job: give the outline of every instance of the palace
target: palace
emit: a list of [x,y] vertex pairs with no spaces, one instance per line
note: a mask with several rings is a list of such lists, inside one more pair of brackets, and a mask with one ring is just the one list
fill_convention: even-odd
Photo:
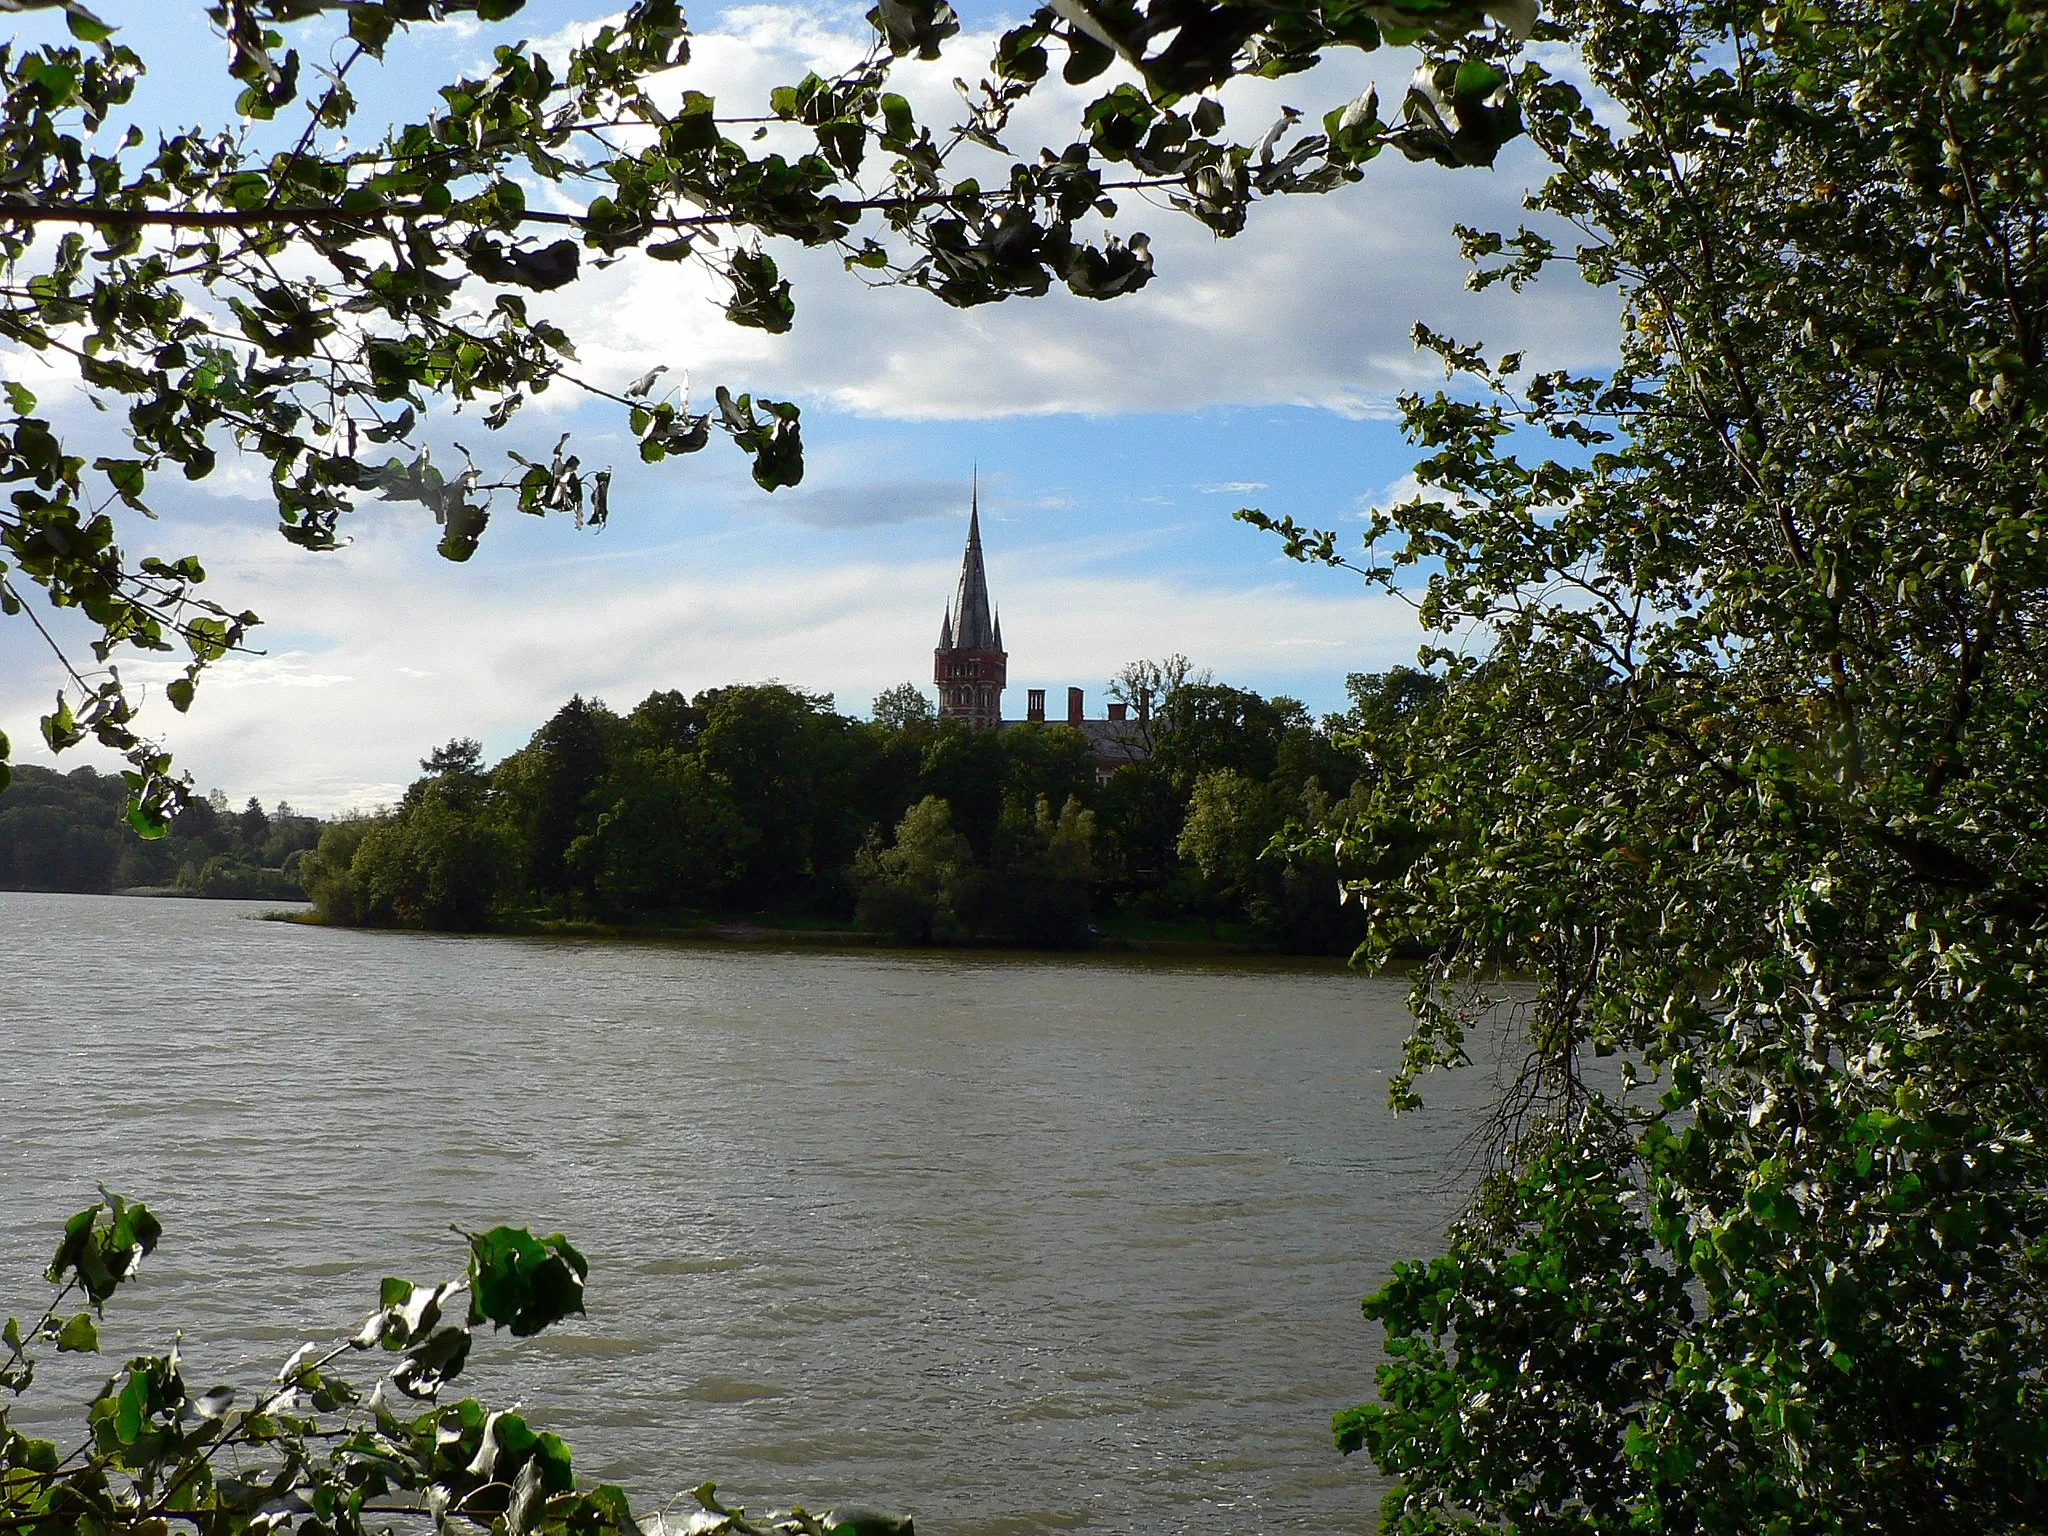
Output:
[[[933,663],[941,721],[957,721],[977,730],[1046,725],[1045,688],[1027,690],[1027,711],[1023,721],[1002,718],[1002,696],[1007,684],[1007,662],[998,613],[990,599],[979,526],[977,482],[971,493],[969,526],[960,576],[953,601],[944,613]],[[1105,782],[1117,767],[1149,758],[1153,725],[1142,708],[1134,718],[1125,702],[1110,703],[1106,718],[1089,719],[1084,715],[1084,690],[1069,686],[1064,724],[1083,733],[1094,756],[1098,782]]]

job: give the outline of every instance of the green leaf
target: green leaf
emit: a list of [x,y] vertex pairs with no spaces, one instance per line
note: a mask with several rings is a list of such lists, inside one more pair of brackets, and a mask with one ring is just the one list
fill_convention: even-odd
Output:
[[66,0],[66,18],[67,26],[72,35],[81,41],[92,43],[104,43],[112,34],[114,29],[91,12],[78,0]]
[[159,840],[169,832],[169,822],[157,802],[137,796],[131,796],[124,804],[124,818],[134,831],[145,840]]
[[501,1226],[470,1237],[471,1259],[468,1276],[471,1298],[469,1320],[473,1324],[488,1320],[520,1337],[534,1334],[566,1316],[583,1313],[583,1288],[588,1262],[560,1233],[537,1239],[526,1229]]
[[98,1352],[99,1340],[93,1317],[88,1313],[80,1312],[64,1323],[57,1334],[56,1345],[59,1352]]
[[141,1437],[149,1399],[150,1377],[145,1369],[132,1365],[118,1393],[114,1423],[115,1435],[123,1445],[134,1445]]
[[694,90],[686,90],[678,108],[662,131],[662,144],[667,153],[675,155],[693,154],[713,148],[720,140],[713,97]]
[[906,146],[915,135],[916,127],[912,109],[908,99],[894,93],[883,93],[878,101],[883,115],[885,140]]
[[536,1462],[540,1465],[543,1487],[550,1493],[562,1493],[573,1489],[574,1481],[571,1450],[565,1442],[552,1432],[542,1432],[537,1438],[534,1448]]
[[1460,101],[1482,98],[1506,83],[1506,76],[1499,68],[1487,63],[1469,60],[1459,64],[1454,78],[1453,96]]
[[590,1490],[588,1496],[591,1500],[621,1532],[636,1529],[636,1523],[631,1511],[630,1502],[623,1489],[616,1485],[607,1483]]
[[391,1381],[402,1392],[416,1399],[433,1399],[446,1382],[460,1374],[472,1344],[472,1335],[467,1327],[451,1326],[439,1330],[407,1349],[401,1362],[391,1373]]
[[1101,75],[1115,60],[1115,54],[1110,48],[1090,36],[1076,30],[1069,38],[1069,57],[1062,70],[1062,77],[1067,84],[1078,86]]
[[478,232],[464,245],[464,257],[471,270],[488,281],[519,286],[538,291],[549,291],[574,281],[580,269],[580,246],[567,238],[539,248],[508,247]]
[[49,1475],[56,1472],[61,1463],[58,1448],[52,1441],[23,1437],[18,1437],[12,1442],[11,1451],[15,1464],[39,1474]]
[[453,562],[467,561],[474,553],[490,518],[486,506],[457,499],[442,507],[440,514],[445,526],[444,535],[437,545],[437,551],[443,558]]
[[64,1235],[46,1271],[46,1279],[57,1284],[75,1276],[98,1311],[119,1285],[133,1275],[142,1258],[153,1250],[162,1233],[161,1225],[147,1207],[103,1190],[102,1200],[72,1216],[66,1223]]
[[780,334],[790,330],[795,311],[788,280],[781,277],[774,259],[762,253],[740,249],[731,257],[726,271],[734,292],[726,307],[726,314],[734,323]]
[[84,739],[86,732],[78,723],[66,697],[60,692],[56,698],[55,707],[50,714],[40,717],[39,725],[46,744],[52,752],[62,751]]
[[1043,42],[1046,34],[1043,28],[1032,25],[1014,29],[1004,34],[999,42],[994,59],[995,69],[1006,78],[1026,83],[1033,83],[1043,78],[1048,69],[1048,58]]

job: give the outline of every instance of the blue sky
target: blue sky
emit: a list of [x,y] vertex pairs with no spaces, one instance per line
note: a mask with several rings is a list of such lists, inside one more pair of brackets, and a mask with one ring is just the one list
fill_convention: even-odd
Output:
[[[920,294],[864,290],[827,254],[774,250],[796,282],[797,327],[781,339],[729,327],[704,288],[668,267],[630,261],[554,299],[591,372],[618,383],[658,362],[688,373],[700,398],[719,382],[803,403],[809,470],[800,490],[763,495],[729,446],[649,471],[606,410],[561,399],[525,416],[495,445],[473,420],[435,422],[434,441],[534,452],[573,430],[586,465],[617,464],[614,523],[599,536],[501,512],[468,566],[437,560],[431,523],[417,507],[365,505],[342,552],[310,557],[282,544],[254,477],[234,469],[162,499],[162,522],[128,530],[132,553],[202,553],[216,598],[263,613],[262,656],[233,659],[206,681],[188,718],[157,704],[146,715],[202,786],[329,810],[391,799],[435,743],[478,735],[493,757],[514,748],[573,690],[626,707],[649,690],[781,677],[863,711],[878,688],[930,677],[930,649],[959,558],[971,474],[979,467],[990,582],[1011,650],[1012,711],[1028,686],[1101,688],[1126,660],[1181,652],[1230,681],[1339,708],[1345,674],[1411,659],[1419,638],[1406,607],[1336,574],[1293,567],[1230,514],[1242,504],[1341,526],[1402,479],[1412,460],[1390,416],[1392,396],[1440,377],[1407,341],[1414,319],[1546,362],[1598,368],[1612,346],[1611,304],[1562,282],[1526,298],[1465,294],[1451,222],[1513,227],[1535,163],[1523,149],[1486,173],[1378,162],[1357,188],[1258,208],[1249,232],[1226,243],[1164,208],[1127,221],[1153,235],[1159,275],[1146,291],[1104,306],[1063,295],[957,313]],[[858,54],[858,7],[753,5],[692,9],[697,55],[679,83],[716,94],[724,111],[754,110],[768,86]],[[422,114],[434,85],[486,62],[493,41],[558,36],[608,8],[555,0],[531,4],[515,26],[436,28],[397,49],[374,84],[354,75],[371,121]],[[224,47],[208,33],[200,0],[176,0],[139,23],[109,6],[155,71],[133,114],[142,123],[225,121]],[[1255,133],[1283,102],[1317,114],[1373,80],[1396,103],[1411,63],[1390,54],[1345,59],[1305,77],[1232,89],[1232,123]],[[59,674],[20,625],[0,625],[0,720],[22,761],[44,762],[33,725]],[[905,80],[934,116],[1010,12],[968,4],[960,53]],[[1059,134],[1075,110],[1071,96],[1021,116],[1009,143]],[[0,356],[5,372],[52,396],[38,360]],[[107,419],[59,412],[79,433],[104,432]]]

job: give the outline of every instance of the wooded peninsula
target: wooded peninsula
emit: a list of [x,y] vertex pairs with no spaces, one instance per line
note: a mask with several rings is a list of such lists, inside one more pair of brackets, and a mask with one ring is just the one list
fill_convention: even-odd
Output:
[[119,776],[22,768],[0,802],[0,888],[310,900],[327,923],[462,930],[576,920],[633,927],[688,926],[716,918],[859,930],[908,942],[1078,947],[1103,934],[1173,936],[1299,953],[1348,954],[1364,935],[1359,908],[1339,900],[1340,878],[1366,872],[1362,848],[1340,870],[1334,840],[1374,772],[1373,741],[1439,694],[1432,675],[1410,668],[1347,678],[1348,711],[1315,719],[1300,702],[1215,682],[1177,659],[1128,667],[1114,690],[1143,700],[1144,756],[1103,772],[1081,731],[1063,723],[1017,722],[989,731],[938,720],[923,692],[908,684],[886,691],[867,720],[836,712],[833,698],[777,683],[652,693],[626,712],[572,697],[522,747],[491,766],[473,738],[434,749],[397,806],[322,820],[253,799],[234,813],[223,796],[193,797],[161,840],[128,836]]

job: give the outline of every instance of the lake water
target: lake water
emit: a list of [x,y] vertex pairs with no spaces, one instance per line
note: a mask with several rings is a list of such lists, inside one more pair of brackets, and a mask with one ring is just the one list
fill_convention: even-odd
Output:
[[1450,1209],[1474,1082],[1439,1087],[1429,1111],[1396,1119],[1383,1102],[1406,1022],[1399,984],[1301,968],[424,936],[327,930],[258,921],[258,905],[0,893],[0,1311],[41,1311],[45,1265],[63,1215],[90,1202],[96,1180],[150,1202],[167,1224],[164,1244],[103,1330],[108,1356],[158,1350],[182,1327],[191,1379],[259,1381],[302,1340],[351,1331],[386,1273],[425,1281],[459,1273],[465,1249],[448,1227],[514,1222],[567,1233],[590,1257],[589,1316],[529,1342],[485,1335],[462,1385],[566,1435],[582,1476],[622,1482],[645,1509],[708,1477],[750,1505],[864,1503],[914,1513],[921,1533],[1374,1531],[1381,1486],[1368,1461],[1333,1452],[1329,1414],[1371,1396],[1377,1337],[1356,1306],[1396,1259],[1431,1253]]

